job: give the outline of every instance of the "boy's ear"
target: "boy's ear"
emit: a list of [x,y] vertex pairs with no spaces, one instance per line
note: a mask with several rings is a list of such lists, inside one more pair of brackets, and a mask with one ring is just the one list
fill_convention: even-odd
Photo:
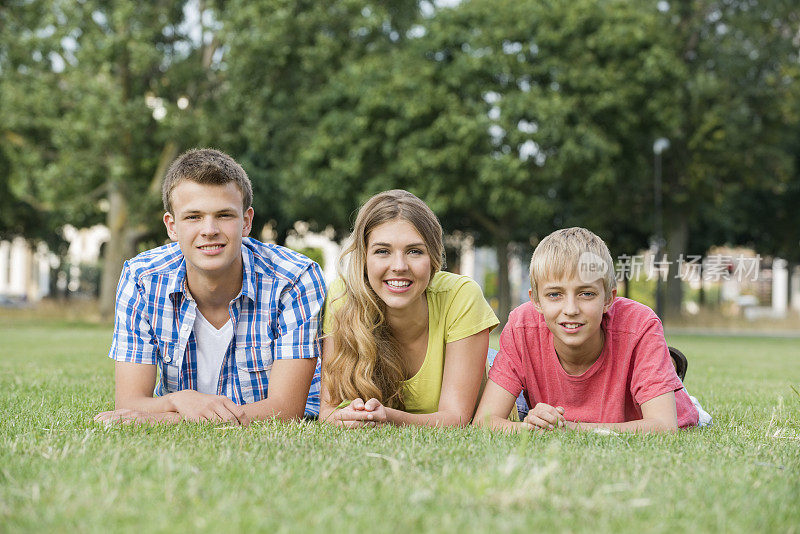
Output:
[[603,308],[603,313],[605,313],[609,310],[615,299],[617,295],[617,290],[615,287],[614,290],[613,288],[609,297],[606,301]]
[[168,212],[164,212],[163,221],[165,225],[169,238],[173,241],[177,241],[178,239],[177,233],[175,229],[175,220],[172,214]]
[[537,311],[541,312],[541,307],[534,297],[533,291],[531,287],[528,292],[529,293],[529,297],[534,306]]
[[252,229],[252,225],[254,214],[254,210],[251,206],[244,212],[243,216],[244,222],[242,232],[242,237],[247,237]]

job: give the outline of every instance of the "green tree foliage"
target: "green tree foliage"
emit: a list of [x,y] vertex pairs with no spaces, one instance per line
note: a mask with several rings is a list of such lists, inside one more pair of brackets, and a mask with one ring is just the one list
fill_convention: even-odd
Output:
[[[223,148],[243,163],[254,183],[257,226],[272,219],[281,237],[298,218],[335,229],[341,237],[349,228],[355,208],[373,193],[398,186],[416,192],[439,214],[447,230],[464,230],[497,250],[500,265],[499,294],[503,316],[510,304],[505,263],[510,244],[529,246],[557,227],[585,225],[602,235],[617,254],[646,247],[653,233],[653,140],[663,136],[672,142],[663,156],[665,223],[670,260],[685,252],[702,253],[710,243],[755,244],[760,251],[798,257],[797,152],[800,146],[797,31],[800,7],[788,0],[695,0],[688,2],[609,0],[466,0],[448,8],[410,0],[219,0],[215,2],[22,0],[0,6],[0,232],[47,236],[66,221],[79,226],[104,221],[112,231],[102,280],[103,303],[108,311],[122,260],[158,240],[159,184],[167,165],[182,149],[199,144]],[[671,283],[671,312],[679,310],[680,286]]]
[[298,164],[297,159],[306,146],[314,141],[315,127],[325,110],[326,103],[339,88],[337,82],[342,72],[367,57],[386,59],[388,52],[401,44],[406,30],[417,11],[417,2],[406,0],[376,1],[350,0],[326,0],[312,1],[278,0],[267,2],[229,0],[223,4],[219,13],[226,49],[224,61],[227,82],[220,100],[219,145],[237,155],[253,181],[257,226],[266,221],[274,221],[280,240],[299,217],[334,226],[342,234],[349,224],[349,217],[361,192],[360,186],[343,181],[333,185],[302,174],[306,169]]
[[183,2],[159,1],[141,3],[122,1],[109,2],[89,0],[82,2],[53,0],[24,2],[2,8],[4,41],[13,45],[4,47],[3,82],[5,139],[4,152],[14,167],[11,187],[64,223],[84,225],[104,220],[112,235],[105,249],[101,293],[101,310],[108,314],[113,308],[114,293],[122,262],[136,253],[139,242],[157,237],[161,177],[181,147],[196,143],[196,123],[214,77],[211,66],[215,44],[203,30],[202,21],[192,25],[186,20]]
[[[673,57],[683,63],[681,77],[663,111],[667,127],[663,133],[673,144],[664,155],[664,184],[667,248],[671,260],[686,252],[703,253],[717,236],[724,235],[735,244],[753,242],[759,247],[765,233],[773,232],[774,213],[749,204],[756,198],[765,197],[771,200],[760,206],[768,209],[788,187],[794,173],[791,152],[786,150],[786,137],[797,131],[797,29],[800,13],[797,3],[784,0],[766,0],[758,2],[727,0],[701,0],[690,2],[672,2],[662,16],[664,28],[671,41]],[[667,314],[679,314],[682,297],[674,266],[668,280]],[[753,212],[760,220],[753,224]]]
[[47,19],[44,3],[34,2],[25,10],[15,10],[12,6],[0,7],[0,96],[0,237],[23,236],[32,239],[47,239],[52,245],[58,241],[54,239],[58,225],[53,223],[53,207],[41,201],[38,177],[42,170],[56,155],[51,142],[48,116],[57,114],[58,108],[50,96],[55,80],[50,57],[58,41],[45,33],[34,35],[30,28]]
[[[757,190],[768,196],[786,189],[793,164],[782,138],[795,121],[781,106],[794,88],[797,45],[792,42],[797,7],[777,0],[754,6],[746,2],[637,3],[624,1],[472,1],[418,18],[401,43],[347,62],[310,101],[317,106],[303,143],[292,155],[291,183],[299,185],[305,217],[343,227],[354,200],[393,186],[419,193],[447,222],[476,233],[481,242],[495,244],[500,262],[501,312],[508,310],[504,257],[510,241],[526,242],[561,226],[587,225],[602,235],[619,254],[646,246],[653,233],[653,140],[665,135],[673,145],[664,155],[664,198],[668,253],[673,261],[686,252],[703,252],[714,236],[724,235],[737,243],[746,237],[740,228],[748,216],[725,209]],[[673,271],[669,283],[672,313],[680,309],[680,286]]]
[[[319,207],[308,214],[318,220],[342,224],[343,213],[337,213],[337,203],[352,209],[350,199],[393,187],[407,188],[424,198],[444,220],[476,233],[481,241],[495,246],[500,264],[499,294],[502,315],[510,308],[506,260],[510,242],[528,242],[566,224],[588,224],[602,231],[622,229],[610,235],[612,242],[624,242],[627,235],[644,233],[633,221],[649,211],[647,184],[641,181],[651,134],[656,129],[656,105],[666,96],[663,84],[677,76],[676,69],[659,37],[656,11],[625,2],[606,2],[601,6],[589,0],[576,2],[472,1],[419,18],[401,46],[348,63],[332,80],[318,101],[320,119],[298,152],[295,177],[306,205]],[[331,197],[333,191],[334,206],[319,210]]]

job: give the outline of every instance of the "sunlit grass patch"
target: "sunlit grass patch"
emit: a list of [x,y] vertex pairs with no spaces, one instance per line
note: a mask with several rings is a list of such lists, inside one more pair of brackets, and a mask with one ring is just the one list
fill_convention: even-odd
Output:
[[0,521],[1,531],[221,531],[432,532],[624,531],[671,532],[675,530],[797,532],[800,519],[800,394],[800,343],[787,339],[672,337],[670,343],[681,348],[691,361],[686,385],[714,415],[715,425],[708,429],[653,436],[560,432],[507,436],[480,429],[379,428],[349,432],[313,422],[258,422],[246,428],[183,424],[175,427],[102,426],[91,422],[92,415],[113,405],[113,363],[105,356],[110,339],[109,327],[22,322],[0,327]]

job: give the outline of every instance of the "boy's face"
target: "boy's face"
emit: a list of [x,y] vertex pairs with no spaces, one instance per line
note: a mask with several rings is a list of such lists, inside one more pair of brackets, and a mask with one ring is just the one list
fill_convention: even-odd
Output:
[[582,280],[576,275],[558,280],[545,280],[537,284],[538,294],[538,302],[533,298],[532,289],[529,293],[537,310],[544,316],[548,329],[552,332],[556,350],[560,356],[565,357],[572,355],[585,356],[583,353],[602,349],[601,323],[603,314],[608,310],[616,295],[616,289],[606,298],[602,279],[596,279],[593,283]]
[[185,179],[173,189],[171,200],[173,213],[165,213],[164,221],[169,237],[178,242],[186,261],[188,274],[198,274],[214,278],[222,276],[237,275],[241,268],[241,250],[242,238],[248,235],[251,229],[253,211],[252,206],[243,212],[243,197],[237,186],[231,182],[224,185],[201,184]]

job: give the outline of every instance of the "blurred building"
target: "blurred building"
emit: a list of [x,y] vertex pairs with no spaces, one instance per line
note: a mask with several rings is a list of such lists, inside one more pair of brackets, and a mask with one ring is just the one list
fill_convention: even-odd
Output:
[[[20,237],[0,242],[0,305],[13,305],[37,302],[46,296],[97,297],[103,248],[110,236],[108,229],[102,225],[79,229],[66,225],[62,235],[69,245],[65,256],[60,259],[43,243],[33,243]],[[716,304],[731,303],[727,306],[733,313],[750,319],[786,317],[790,311],[800,312],[800,266],[790,266],[784,259],[772,258],[764,260],[750,249],[714,247],[704,257],[690,255],[681,261],[680,276],[691,290],[701,289],[715,296]],[[471,236],[457,232],[445,237],[447,245],[455,254],[455,261],[447,269],[469,276],[478,282],[489,302],[497,307],[497,264],[494,248],[476,247]],[[337,262],[341,248],[331,227],[319,233],[311,232],[307,223],[297,222],[287,236],[286,245],[309,256],[322,266],[326,282],[331,283],[337,275]],[[509,276],[512,308],[527,301],[529,285],[528,270],[529,256],[512,247],[509,251]],[[653,261],[652,251],[642,251],[640,255],[627,257],[629,280],[652,280],[667,270]],[[257,237],[264,241],[272,241],[275,235],[268,224]],[[697,313],[698,305],[689,299],[684,302],[687,313]]]
[[0,296],[11,302],[36,302],[50,293],[51,281],[51,272],[58,264],[58,259],[48,248],[44,243],[32,244],[20,236],[9,241],[0,241]]
[[21,237],[0,241],[0,296],[8,304],[34,303],[55,293],[63,294],[81,292],[91,295],[95,290],[91,287],[87,288],[86,275],[87,271],[99,276],[99,267],[102,245],[109,239],[109,231],[103,226],[99,225],[81,230],[68,225],[63,230],[65,240],[70,244],[65,258],[61,259],[43,242],[33,243]]

